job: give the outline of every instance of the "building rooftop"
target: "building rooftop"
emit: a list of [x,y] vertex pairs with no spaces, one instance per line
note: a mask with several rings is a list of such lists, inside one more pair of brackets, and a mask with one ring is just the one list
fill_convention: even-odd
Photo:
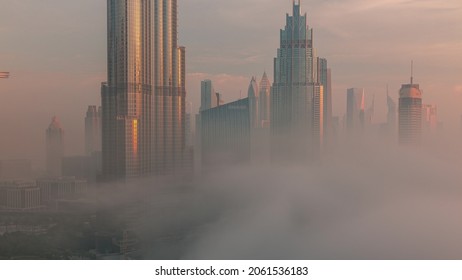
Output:
[[400,92],[400,98],[422,98],[422,93],[418,84],[404,84],[401,89]]
[[53,116],[52,120],[49,126],[50,131],[51,130],[62,129],[62,128],[61,124],[59,120],[56,116]]

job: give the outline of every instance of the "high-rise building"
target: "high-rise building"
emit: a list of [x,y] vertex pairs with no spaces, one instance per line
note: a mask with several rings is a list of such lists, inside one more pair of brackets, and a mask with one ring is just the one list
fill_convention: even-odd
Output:
[[399,93],[400,96],[399,101],[399,125],[398,129],[399,139],[399,143],[402,145],[418,145],[421,143],[422,129],[422,93],[418,84],[413,84],[413,79],[411,76],[411,84],[403,84]]
[[237,101],[206,110],[201,112],[201,117],[202,163],[204,171],[209,171],[219,166],[228,165],[238,166],[238,165],[250,163],[251,155],[251,137],[249,99],[245,98]]
[[387,118],[387,128],[389,133],[392,133],[396,135],[396,127],[397,111],[397,107],[396,103],[389,95],[387,89],[387,105],[388,109]]
[[88,156],[95,152],[101,152],[101,131],[102,133],[101,124],[101,107],[97,108],[97,106],[89,106],[86,114],[85,121],[85,151]]
[[222,94],[218,92],[215,92],[215,96],[214,101],[212,104],[212,107],[215,107],[223,105],[224,103]]
[[46,131],[46,143],[47,171],[47,175],[51,177],[60,177],[62,174],[62,160],[64,153],[64,132],[58,119],[55,115]]
[[372,126],[375,115],[375,94],[373,97],[372,104],[365,110],[364,115],[364,123],[365,127],[369,128]]
[[252,77],[250,84],[249,83],[248,93],[250,112],[251,127],[254,128],[259,128],[260,126],[259,97],[259,92],[258,85],[255,77]]
[[462,131],[462,114],[460,117],[460,128]]
[[365,121],[365,97],[363,88],[351,88],[347,90],[347,104],[346,125],[347,131],[349,135],[355,135],[359,133],[364,129]]
[[184,165],[185,139],[185,48],[177,46],[177,0],[108,0],[108,81],[102,85],[103,148],[102,146],[103,176],[107,179],[122,179],[154,174],[159,175],[174,173]]
[[260,93],[259,94],[259,105],[261,127],[269,127],[270,121],[271,99],[271,83],[268,78],[266,73],[265,71],[260,82],[259,89]]
[[[314,118],[324,109],[316,106],[324,106],[322,100],[323,86],[318,83],[317,59],[315,50],[313,46],[313,31],[307,24],[307,14],[301,15],[300,1],[293,1],[293,16],[286,15],[286,28],[280,32],[280,46],[277,52],[277,56],[274,61],[274,80],[271,97],[271,157],[273,162],[296,162],[305,161],[318,155],[321,148],[319,144],[321,139],[313,139],[320,136],[318,127],[323,126],[321,117]],[[315,134],[314,130],[318,130]]]
[[326,96],[324,93],[324,87],[321,85],[314,85],[310,88],[312,89],[310,93],[312,96],[312,114],[311,116],[312,120],[311,137],[312,141],[312,146],[317,148],[312,150],[313,156],[319,157],[322,150],[323,145],[324,141],[325,124],[325,117],[324,104],[325,102],[324,97]]
[[318,84],[322,84],[324,89],[323,98],[323,128],[325,135],[326,140],[333,135],[332,119],[332,96],[331,73],[331,69],[328,68],[328,64],[327,59],[323,58],[318,58],[317,63],[317,68]]
[[186,113],[185,121],[186,127],[185,125],[186,141],[186,146],[191,147],[193,146],[193,136],[191,126],[192,128],[192,117],[191,113]]
[[424,132],[429,133],[433,133],[437,131],[438,127],[437,106],[435,105],[426,104],[422,105],[422,127]]
[[215,94],[211,80],[203,80],[205,81],[201,81],[201,102],[200,111],[206,110],[211,108],[215,106],[212,105],[214,99],[216,99]]

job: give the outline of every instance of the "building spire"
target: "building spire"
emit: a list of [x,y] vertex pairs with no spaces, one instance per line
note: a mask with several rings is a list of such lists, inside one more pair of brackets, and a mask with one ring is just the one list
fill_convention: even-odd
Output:
[[413,60],[411,60],[411,85],[413,85]]

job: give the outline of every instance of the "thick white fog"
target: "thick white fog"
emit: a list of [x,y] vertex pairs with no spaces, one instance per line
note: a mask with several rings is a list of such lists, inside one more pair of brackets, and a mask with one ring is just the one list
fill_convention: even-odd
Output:
[[[459,241],[462,234],[462,167],[462,149],[456,149],[458,140],[454,137],[450,140],[435,143],[434,149],[414,148],[393,148],[389,146],[367,145],[346,146],[333,152],[322,160],[305,166],[267,166],[231,168],[183,183],[146,181],[122,187],[132,195],[120,194],[118,199],[108,198],[109,204],[125,202],[128,197],[142,200],[146,205],[135,217],[133,226],[148,249],[146,258],[220,259],[462,259],[462,245]],[[149,189],[151,195],[139,195]]]

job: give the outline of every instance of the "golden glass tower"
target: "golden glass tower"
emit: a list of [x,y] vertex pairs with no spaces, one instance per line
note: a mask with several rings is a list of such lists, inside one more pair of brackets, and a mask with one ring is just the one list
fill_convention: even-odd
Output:
[[108,26],[107,34],[108,62],[108,81],[102,85],[103,167],[103,176],[107,179],[120,179],[151,175],[172,174],[183,165],[185,147],[185,48],[177,46],[177,0],[107,0]]

